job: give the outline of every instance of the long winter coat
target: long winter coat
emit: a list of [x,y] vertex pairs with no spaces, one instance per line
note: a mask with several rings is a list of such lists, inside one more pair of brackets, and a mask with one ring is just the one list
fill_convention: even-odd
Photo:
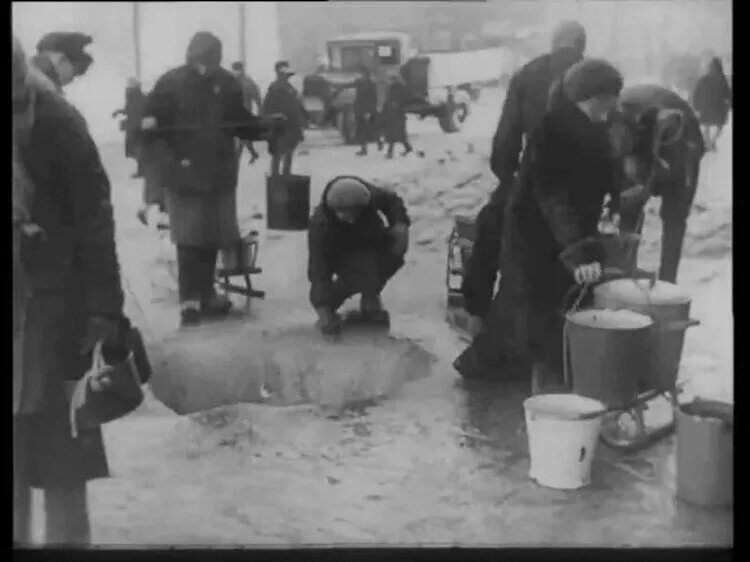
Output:
[[153,140],[162,139],[169,148],[161,176],[165,184],[172,242],[178,245],[201,247],[224,247],[240,238],[237,222],[236,197],[239,164],[235,144],[235,137],[250,141],[258,139],[263,131],[256,118],[245,109],[240,84],[231,73],[221,68],[204,77],[193,66],[184,65],[168,72],[159,79],[147,99],[144,115],[157,118],[157,130],[151,134]]
[[512,186],[514,176],[518,168],[520,156],[524,142],[541,121],[547,109],[550,91],[557,80],[561,78],[570,67],[581,60],[582,56],[578,50],[566,48],[540,56],[529,62],[514,74],[509,84],[500,119],[493,139],[490,163],[492,170],[500,181],[500,186]]
[[126,158],[138,158],[140,154],[140,128],[145,100],[145,96],[140,87],[126,87],[125,101],[125,105],[123,109],[125,116],[125,120],[123,124],[125,133],[125,152]]
[[[370,204],[355,223],[351,225],[338,220],[334,212],[327,206],[325,199],[329,188],[338,178],[333,178],[324,189],[320,203],[312,213],[308,233],[309,252],[308,265],[308,278],[311,283],[310,300],[314,308],[325,306],[329,304],[334,271],[339,260],[346,254],[360,250],[377,249],[385,249],[393,243],[389,230],[396,224],[410,225],[410,220],[402,198],[393,192],[364,182],[371,194]],[[381,218],[380,213],[385,217],[386,222]]]
[[22,465],[31,486],[69,485],[108,474],[100,430],[83,432],[78,440],[70,439],[67,418],[67,399],[62,382],[80,379],[90,365],[90,359],[79,353],[81,340],[86,334],[88,318],[92,316],[116,317],[121,316],[123,301],[118,263],[115,248],[110,186],[96,147],[79,113],[55,93],[41,90],[37,93],[33,126],[28,142],[21,150],[22,163],[35,187],[31,221],[43,229],[43,238],[22,238],[21,259],[24,270],[23,281],[26,295],[22,330],[14,339],[14,369],[13,386],[15,414],[35,414],[22,416],[19,450],[23,453]]
[[403,143],[408,141],[407,122],[407,117],[403,107],[407,100],[408,96],[407,86],[403,81],[397,80],[389,86],[383,110],[382,120],[383,124],[385,141],[388,143]]
[[[269,87],[262,105],[261,115],[268,116],[275,114],[282,114],[286,118],[284,134],[278,141],[277,145],[282,151],[293,150],[303,139],[303,133],[307,122],[306,113],[299,95],[295,89],[289,82],[282,80],[276,80]],[[276,146],[271,146],[271,151],[275,152]]]
[[[566,103],[548,113],[531,136],[524,154],[519,177],[507,204],[500,264],[503,277],[498,295],[499,315],[504,320],[507,331],[503,340],[511,345],[511,349],[535,361],[544,361],[554,367],[561,368],[561,309],[565,295],[574,283],[573,278],[560,259],[560,254],[574,244],[596,234],[605,194],[616,192],[616,166],[611,154],[606,128],[602,125],[593,123],[574,104]],[[582,246],[570,259],[576,265],[602,260],[602,249],[594,244]]]
[[709,125],[726,125],[732,97],[728,81],[721,69],[713,67],[711,71],[699,79],[693,93],[693,106],[698,114],[702,124]]

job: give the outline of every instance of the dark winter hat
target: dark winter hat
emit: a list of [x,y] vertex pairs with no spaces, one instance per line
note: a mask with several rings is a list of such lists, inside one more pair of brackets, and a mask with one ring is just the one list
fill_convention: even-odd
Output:
[[296,73],[291,68],[289,62],[286,60],[282,60],[275,63],[274,68],[276,73],[283,74],[287,76],[292,76]]
[[579,23],[575,21],[565,21],[560,24],[554,29],[552,37],[552,51],[555,51],[566,48],[572,48],[578,50],[583,53],[586,47],[586,35],[585,28]]
[[190,41],[187,49],[186,60],[187,64],[202,64],[209,68],[216,68],[220,66],[222,58],[222,44],[219,38],[210,32],[202,31],[195,34]]
[[359,179],[352,177],[344,177],[333,181],[326,192],[325,201],[327,206],[333,209],[349,209],[359,207],[363,207],[369,204],[371,196],[370,192],[366,185]]
[[588,59],[575,64],[567,72],[563,80],[563,92],[568,99],[575,103],[583,101],[599,96],[611,95],[618,96],[623,86],[623,77],[617,69],[605,60],[599,59]]
[[94,41],[91,36],[83,33],[75,32],[51,32],[42,37],[37,45],[37,51],[41,53],[46,51],[62,53],[69,60],[73,66],[77,76],[81,76],[86,72],[94,59],[83,49]]

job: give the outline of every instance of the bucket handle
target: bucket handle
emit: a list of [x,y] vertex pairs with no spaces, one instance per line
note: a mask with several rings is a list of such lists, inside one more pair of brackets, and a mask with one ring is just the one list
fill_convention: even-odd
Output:
[[694,327],[700,325],[700,321],[696,319],[686,319],[684,320],[672,320],[663,322],[659,322],[655,324],[658,330],[658,331],[665,332],[682,331],[686,330],[691,327]]

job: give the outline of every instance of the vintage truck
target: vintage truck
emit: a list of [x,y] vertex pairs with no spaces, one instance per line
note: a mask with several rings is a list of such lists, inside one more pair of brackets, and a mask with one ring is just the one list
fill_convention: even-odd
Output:
[[313,124],[321,128],[336,127],[347,144],[353,143],[356,135],[353,105],[355,93],[354,84],[360,74],[361,65],[365,65],[372,70],[378,93],[378,105],[382,107],[390,77],[400,75],[405,82],[410,95],[405,107],[406,113],[417,115],[421,118],[436,117],[442,130],[447,133],[458,132],[469,114],[470,102],[477,100],[482,87],[497,82],[513,63],[513,55],[507,49],[495,48],[447,52],[417,53],[411,46],[410,38],[407,34],[392,32],[370,32],[336,37],[328,41],[326,61],[316,73],[303,78],[302,92],[304,103]]

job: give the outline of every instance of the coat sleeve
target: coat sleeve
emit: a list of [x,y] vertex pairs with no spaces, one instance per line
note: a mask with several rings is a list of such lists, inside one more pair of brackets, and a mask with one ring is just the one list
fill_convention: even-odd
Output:
[[324,307],[330,305],[330,296],[333,283],[333,268],[327,253],[328,244],[325,226],[319,216],[313,216],[308,233],[308,278],[311,284],[309,297],[311,303],[314,308]]
[[226,95],[225,117],[226,121],[236,125],[233,130],[234,136],[242,140],[251,142],[262,139],[269,131],[269,127],[262,123],[261,119],[254,115],[245,106],[243,92],[239,82],[233,80]]
[[277,88],[272,84],[269,88],[263,101],[261,109],[261,114],[267,116],[276,113],[280,113],[281,110]]
[[[570,163],[578,160],[567,137],[550,125],[542,124],[532,140],[531,168],[533,193],[557,243],[560,248],[567,249],[581,242],[584,237],[582,218],[572,205],[570,199],[570,190],[578,188],[573,184],[576,180],[571,176]],[[595,253],[586,245],[573,253],[571,260],[575,266],[597,260]]]
[[501,185],[511,185],[517,169],[523,141],[522,84],[522,77],[521,73],[516,73],[511,79],[499,122],[492,143],[492,149],[490,161],[490,165],[493,172],[500,181]]
[[174,110],[175,105],[174,100],[174,92],[172,75],[168,73],[159,78],[151,91],[144,100],[142,118],[151,117],[156,120],[156,126],[157,130],[142,130],[142,134],[143,140],[147,142],[159,140],[164,140],[169,143],[171,135],[167,132],[158,130],[161,128],[173,126],[175,121]]
[[504,203],[494,198],[481,209],[476,220],[476,232],[471,254],[465,268],[461,287],[465,302],[465,310],[472,316],[486,317],[493,297],[493,291],[498,272],[502,230],[502,218],[504,211]]
[[393,191],[373,186],[370,188],[373,194],[373,201],[375,208],[386,216],[391,227],[397,224],[403,224],[410,227],[411,223],[403,199]]
[[95,144],[87,131],[75,123],[73,119],[60,119],[48,141],[53,155],[53,171],[59,183],[68,193],[72,206],[76,237],[75,262],[84,286],[88,316],[117,317],[121,315],[123,302],[119,263],[116,255],[113,211],[110,195],[110,184]]

